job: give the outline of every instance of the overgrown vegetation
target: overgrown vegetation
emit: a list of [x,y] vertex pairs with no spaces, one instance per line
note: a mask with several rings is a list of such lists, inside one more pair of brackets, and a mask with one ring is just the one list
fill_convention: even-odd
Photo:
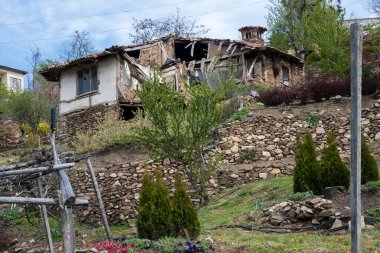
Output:
[[227,119],[227,123],[230,123],[236,120],[242,119],[243,118],[248,115],[250,111],[249,110],[247,107],[245,107],[241,109],[236,112],[230,117]]
[[119,118],[119,114],[116,112],[108,112],[103,116],[99,116],[96,121],[93,127],[84,131],[78,131],[75,136],[73,141],[71,143],[77,153],[85,153],[97,151],[102,150],[121,144],[126,144],[135,141],[135,133],[139,120],[142,120],[142,116],[138,115],[134,121],[130,122],[124,121]]
[[325,187],[336,186],[345,186],[348,190],[350,179],[350,173],[345,163],[341,160],[337,146],[335,142],[335,137],[332,131],[329,131],[327,138],[327,145],[322,151],[320,166],[321,172],[321,186],[323,190]]
[[297,136],[296,151],[295,157],[296,163],[294,170],[293,184],[293,188],[294,192],[302,192],[311,191],[315,194],[321,194],[322,190],[320,168],[316,158],[317,158],[315,147],[312,136],[310,132],[307,132],[302,142],[300,135]]

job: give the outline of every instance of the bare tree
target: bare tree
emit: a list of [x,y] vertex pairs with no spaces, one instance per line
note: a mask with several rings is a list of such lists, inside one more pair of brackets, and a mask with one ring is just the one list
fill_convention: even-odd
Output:
[[29,82],[29,87],[33,90],[37,89],[38,87],[38,82],[37,77],[39,74],[38,72],[40,64],[42,63],[42,55],[40,50],[38,47],[34,48],[30,47],[30,53],[31,53],[30,57],[26,59],[27,61],[30,65],[32,69],[31,76],[32,74],[31,79]]
[[66,41],[63,45],[63,55],[61,56],[62,60],[66,61],[70,61],[75,59],[78,58],[87,56],[95,52],[95,50],[90,37],[89,33],[84,31],[78,32],[80,31],[75,31],[75,34],[72,40]]
[[153,39],[171,34],[177,36],[189,37],[202,36],[208,33],[210,29],[204,26],[199,24],[197,19],[182,15],[178,7],[175,15],[170,15],[167,17],[160,19],[153,19],[147,18],[139,20],[135,18],[133,18],[132,28],[133,32],[129,34],[132,39],[132,43],[142,43]]
[[369,7],[371,11],[380,15],[380,0],[370,0],[369,3]]

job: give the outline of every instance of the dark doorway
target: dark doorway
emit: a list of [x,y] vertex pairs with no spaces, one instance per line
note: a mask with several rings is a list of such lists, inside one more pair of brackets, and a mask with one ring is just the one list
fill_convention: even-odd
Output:
[[121,106],[121,116],[122,120],[129,120],[135,118],[135,115],[138,109],[142,107],[139,106]]

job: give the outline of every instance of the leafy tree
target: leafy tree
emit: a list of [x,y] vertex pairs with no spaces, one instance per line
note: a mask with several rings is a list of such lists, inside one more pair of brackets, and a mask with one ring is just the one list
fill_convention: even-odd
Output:
[[159,19],[153,19],[147,18],[140,20],[133,18],[132,28],[133,32],[129,34],[132,39],[132,43],[142,43],[153,39],[171,34],[177,36],[191,37],[198,36],[202,36],[206,34],[210,30],[203,25],[199,25],[197,19],[188,17],[181,14],[179,9],[177,7],[177,11],[175,15],[171,15],[165,18]]
[[321,167],[321,183],[323,188],[331,186],[345,186],[347,190],[349,186],[350,174],[348,168],[345,163],[341,160],[337,146],[335,142],[335,136],[331,130],[328,134],[327,140],[328,146],[323,149],[322,152],[320,167]]
[[63,45],[63,55],[61,56],[62,60],[67,61],[71,61],[78,58],[87,56],[94,53],[95,51],[94,47],[91,40],[90,35],[88,32],[82,31],[75,31],[75,34],[73,35],[73,39],[66,41]]
[[297,55],[308,62],[315,70],[325,73],[329,73],[338,76],[342,76],[347,69],[348,63],[348,41],[349,37],[348,30],[343,24],[344,12],[340,5],[340,1],[334,2],[330,0],[271,0],[268,6],[269,13],[267,17],[271,45],[284,50],[290,48],[294,49]]
[[37,134],[38,123],[49,118],[51,105],[50,100],[46,97],[41,94],[41,93],[29,90],[24,91],[11,91],[8,100],[6,104],[6,114],[14,120],[25,125],[31,126],[33,134]]
[[375,158],[370,154],[369,148],[363,137],[362,136],[361,147],[361,183],[364,184],[370,181],[375,181],[379,180],[379,172]]
[[169,192],[163,181],[162,177],[163,177],[161,172],[158,172],[156,176],[155,188],[153,196],[152,205],[151,221],[153,230],[152,231],[152,239],[156,240],[163,237],[171,235],[173,231],[173,227],[171,211],[170,204]]
[[200,231],[200,226],[196,209],[194,207],[189,197],[186,192],[185,186],[181,179],[181,175],[177,174],[175,184],[175,191],[172,200],[172,215],[174,231],[175,235],[179,235],[183,234],[183,229],[187,229],[192,239],[198,238]]
[[309,65],[318,72],[331,74],[338,78],[339,77],[343,77],[349,69],[349,52],[348,48],[349,42],[349,29],[343,24],[344,14],[340,9],[333,6],[322,1],[321,1],[313,7],[313,11],[309,12],[304,18],[304,25],[305,35],[299,39],[308,51],[308,52],[314,56],[306,59]]
[[140,192],[139,205],[137,220],[137,226],[138,236],[141,238],[152,239],[153,226],[152,221],[152,216],[151,218],[153,207],[153,199],[155,192],[155,186],[153,181],[150,175],[146,172],[143,178],[142,187]]
[[[149,81],[142,83],[138,95],[144,108],[145,118],[148,123],[142,127],[137,136],[153,157],[161,159],[168,158],[172,158],[184,165],[185,171],[193,186],[201,196],[204,188],[205,177],[202,171],[201,154],[204,147],[210,143],[210,139],[209,132],[212,130],[220,123],[222,108],[218,103],[223,96],[220,94],[219,89],[212,91],[210,87],[204,84],[192,85],[182,83],[182,92],[175,91],[172,84],[168,83],[155,72]],[[196,184],[201,181],[201,188]]]
[[295,193],[300,192],[313,191],[314,194],[322,194],[322,188],[320,182],[320,169],[316,159],[316,152],[314,143],[310,131],[305,135],[303,143],[298,135],[297,137],[296,150],[295,160],[296,158],[296,165],[294,170],[293,183],[293,189]]

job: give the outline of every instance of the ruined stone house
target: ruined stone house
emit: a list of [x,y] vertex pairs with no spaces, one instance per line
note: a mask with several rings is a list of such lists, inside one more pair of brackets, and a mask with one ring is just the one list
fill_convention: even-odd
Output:
[[176,37],[171,35],[140,44],[128,46],[113,46],[95,54],[68,62],[55,64],[39,72],[49,81],[59,82],[60,88],[60,98],[59,111],[62,122],[66,124],[69,135],[73,135],[77,129],[84,129],[86,124],[90,124],[92,116],[110,109],[121,108],[124,120],[133,117],[133,111],[140,105],[140,101],[135,92],[140,82],[149,78],[151,71],[151,66],[155,65],[166,79],[174,84],[176,89],[180,89],[181,81],[191,82],[195,80],[201,82],[208,82],[211,86],[215,76],[232,69],[238,82],[243,83],[257,83],[274,86],[283,85],[293,85],[303,79],[303,62],[295,56],[269,46],[264,45],[263,34],[266,30],[262,27],[249,26],[239,29],[242,35],[242,40]]

